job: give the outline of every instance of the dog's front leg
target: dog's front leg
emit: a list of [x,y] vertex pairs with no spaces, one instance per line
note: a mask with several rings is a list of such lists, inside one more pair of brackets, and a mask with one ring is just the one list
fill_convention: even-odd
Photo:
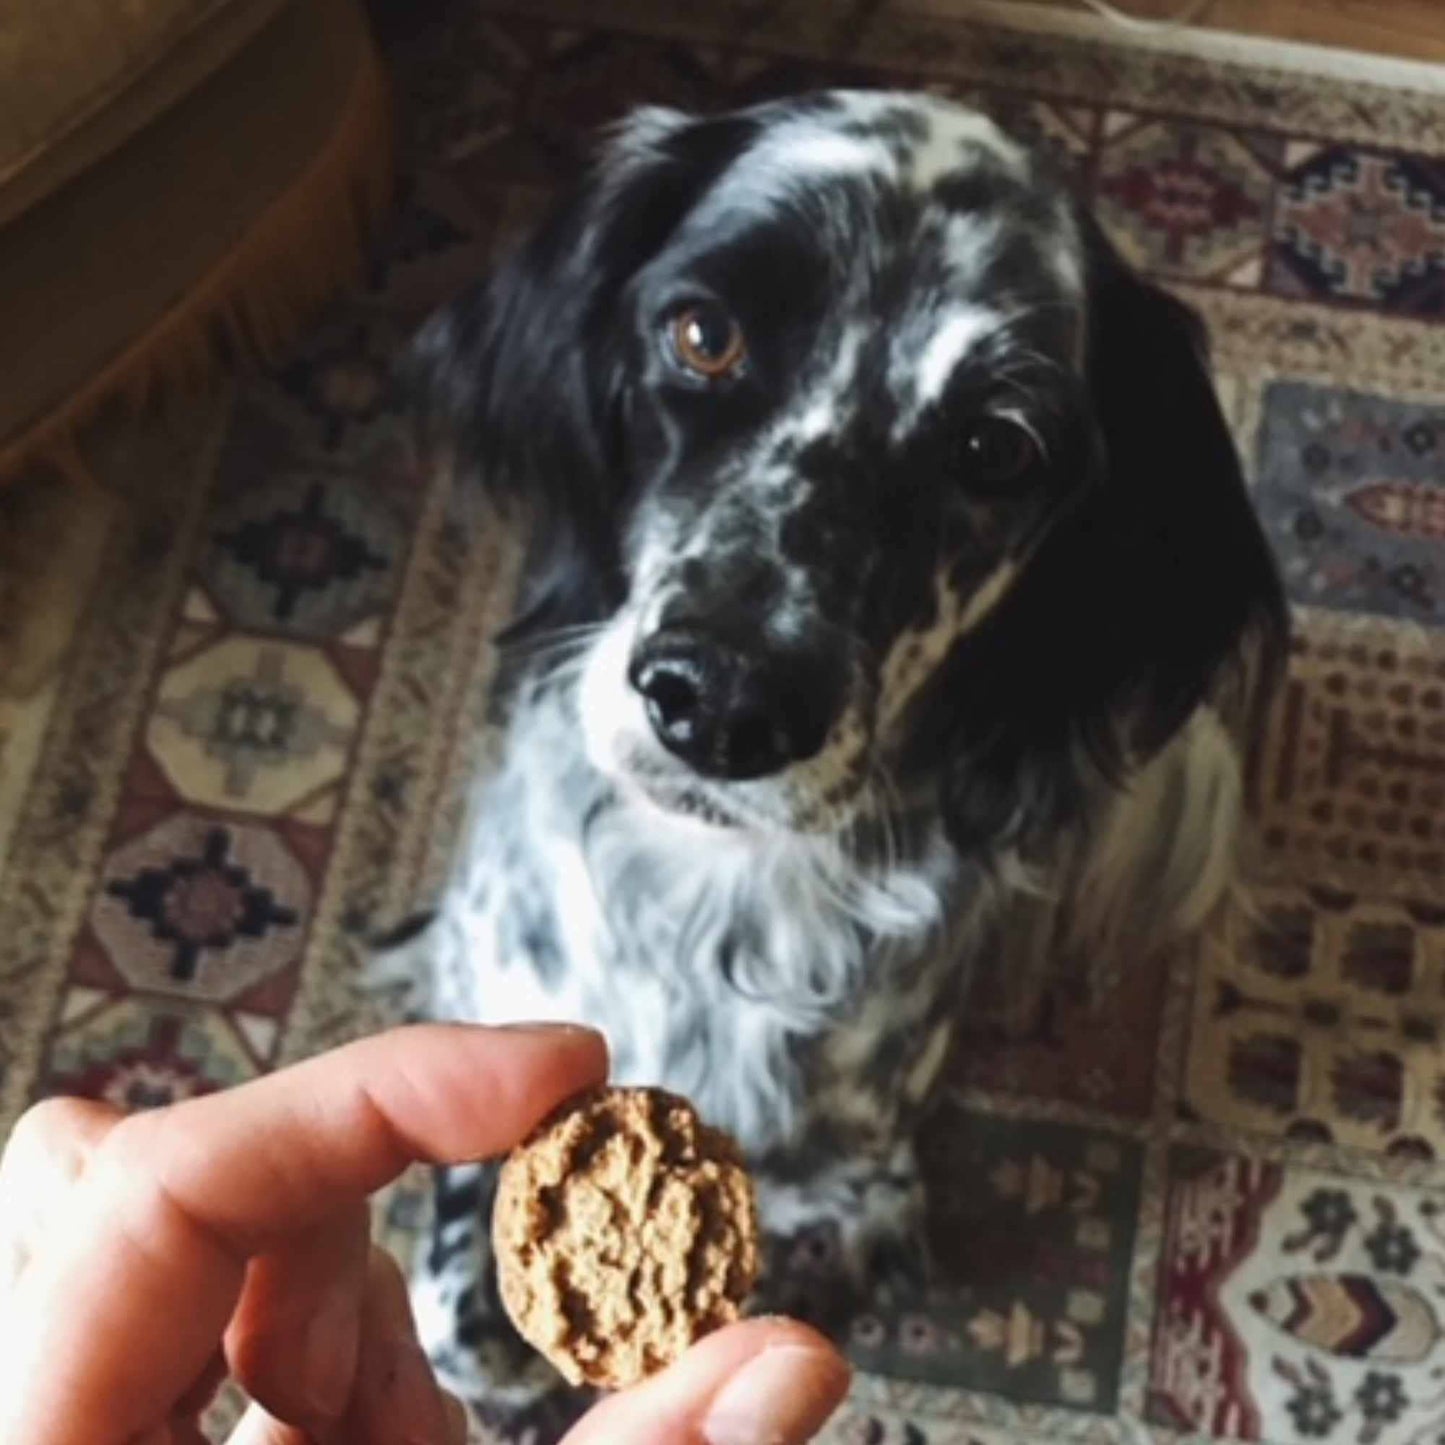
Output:
[[[761,1307],[799,1317],[835,1333],[863,1306],[921,1294],[928,1276],[923,1189],[912,1144],[904,1140],[882,1153],[830,1153],[826,1160],[774,1160],[758,1170],[759,1209],[767,1247],[767,1268],[759,1299]],[[800,1174],[796,1167],[803,1161],[812,1165]]]
[[419,1337],[442,1386],[462,1400],[479,1421],[511,1438],[558,1439],[588,1404],[588,1394],[569,1388],[558,1373],[519,1336],[502,1308],[489,1232],[498,1171],[496,1164],[466,1164],[435,1170],[431,1232],[417,1258],[410,1287]]

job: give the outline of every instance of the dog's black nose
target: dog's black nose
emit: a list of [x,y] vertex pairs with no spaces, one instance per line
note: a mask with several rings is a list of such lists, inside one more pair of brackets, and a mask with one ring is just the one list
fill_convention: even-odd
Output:
[[811,695],[801,676],[776,659],[753,656],[691,628],[672,627],[656,633],[639,647],[629,667],[629,681],[645,700],[651,726],[662,744],[702,775],[734,780],[763,777],[816,754],[824,743],[831,715],[831,702],[815,690]]

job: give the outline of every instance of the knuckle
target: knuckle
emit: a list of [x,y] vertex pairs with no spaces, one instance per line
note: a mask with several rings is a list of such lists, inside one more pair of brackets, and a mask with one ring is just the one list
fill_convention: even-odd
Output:
[[74,1157],[76,1164],[96,1133],[96,1127],[105,1113],[104,1107],[91,1101],[65,1097],[56,1097],[43,1100],[29,1108],[16,1123],[5,1152],[7,1159],[32,1160]]

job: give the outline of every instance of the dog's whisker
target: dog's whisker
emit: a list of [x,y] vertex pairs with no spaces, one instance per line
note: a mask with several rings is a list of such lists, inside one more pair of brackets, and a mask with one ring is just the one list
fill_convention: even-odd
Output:
[[502,651],[509,657],[531,659],[549,654],[553,651],[581,647],[594,640],[606,630],[606,623],[584,623],[550,629],[537,635],[505,640],[501,645]]
[[880,831],[881,853],[877,866],[879,873],[885,877],[890,876],[898,866],[900,855],[897,821],[902,812],[901,801],[886,764],[880,759],[875,759],[870,768],[868,784],[873,800],[871,811],[875,814]]
[[585,667],[589,647],[606,628],[601,624],[584,624],[552,630],[538,636],[509,641],[502,646],[502,655],[508,665],[526,668],[537,679],[553,684],[571,679]]

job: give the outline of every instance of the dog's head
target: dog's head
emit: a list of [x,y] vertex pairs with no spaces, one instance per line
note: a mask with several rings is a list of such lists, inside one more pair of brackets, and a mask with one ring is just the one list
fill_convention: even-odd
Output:
[[523,617],[536,630],[596,622],[580,661],[581,720],[592,761],[664,808],[727,824],[803,831],[835,828],[886,791],[938,788],[955,838],[995,837],[1066,809],[1081,746],[1106,763],[1157,749],[1212,689],[1252,635],[1268,644],[1282,615],[1274,571],[1248,501],[1190,312],[1134,276],[1029,155],[982,116],[929,96],[839,91],[708,119],[644,110],[617,133],[595,170],[489,286],[433,321],[420,346],[432,411],[464,463],[533,506],[542,547]]

